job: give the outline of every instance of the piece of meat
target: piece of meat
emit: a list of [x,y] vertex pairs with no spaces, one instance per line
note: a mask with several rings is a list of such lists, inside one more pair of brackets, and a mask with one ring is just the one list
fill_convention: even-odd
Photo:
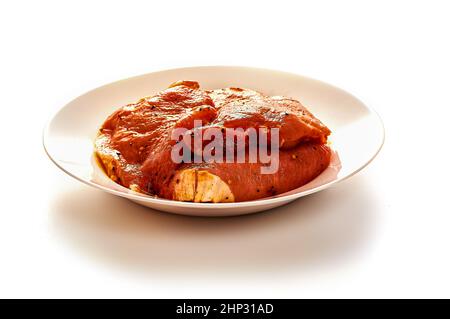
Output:
[[107,161],[113,168],[117,181],[126,187],[133,185],[145,192],[159,194],[171,179],[178,165],[171,160],[171,149],[175,142],[171,140],[172,130],[177,127],[183,127],[189,129],[193,127],[194,120],[199,120],[206,124],[216,117],[216,111],[212,99],[204,92],[198,89],[198,83],[190,81],[176,83],[171,87],[151,97],[143,98],[136,103],[127,105],[114,113],[105,121],[96,140],[96,151],[103,162]]
[[309,182],[319,175],[330,164],[331,150],[327,145],[309,142],[311,143],[302,144],[285,151],[281,151],[279,155],[279,168],[275,174],[261,174],[260,170],[263,164],[259,163],[216,163],[186,164],[180,167],[176,177],[172,181],[167,191],[177,200],[203,202],[201,201],[213,202],[248,201],[272,196],[286,192],[299,187]]
[[301,142],[306,142],[313,141],[321,143],[325,143],[328,137],[331,132],[328,128],[302,105],[299,101],[285,97],[279,96],[267,96],[253,90],[238,88],[227,88],[207,91],[213,100],[218,111],[216,119],[212,121],[212,125],[233,128],[241,127],[245,129],[250,127],[257,128],[279,128],[280,142],[280,147],[284,149],[295,146]]
[[[136,103],[127,105],[112,114],[102,126],[95,142],[96,153],[111,179],[133,190],[169,199],[202,202],[227,202],[251,200],[276,195],[299,187],[313,179],[328,166],[330,159],[330,149],[325,144],[330,131],[297,101],[283,97],[269,97],[252,90],[234,88],[205,91],[201,90],[198,83],[193,81],[179,81],[154,96],[141,99]],[[201,125],[197,130],[203,133],[208,126],[221,129],[242,128],[244,133],[251,128],[261,129],[279,128],[281,146],[279,161],[279,170],[273,174],[261,174],[260,168],[267,164],[255,163],[175,163],[171,157],[171,150],[178,141],[171,140],[172,131],[178,127],[188,130],[186,134],[192,134],[195,120],[199,120]]]
[[[242,135],[248,144],[248,133],[249,129],[255,129],[257,136],[262,129],[267,135],[267,141],[269,145],[271,141],[271,129],[275,128],[279,129],[279,145],[281,149],[287,149],[293,147],[303,142],[312,142],[325,143],[331,131],[298,101],[293,99],[281,96],[267,96],[256,91],[247,89],[237,88],[226,88],[206,91],[210,95],[214,102],[217,112],[217,116],[209,125],[195,128],[185,134],[199,134],[202,138],[203,144],[199,147],[195,148],[192,144],[190,145],[191,150],[198,154],[202,152],[205,145],[209,143],[209,139],[205,137],[205,131],[213,129],[220,129],[224,133],[227,128],[234,129],[239,128],[244,131],[234,131],[235,136]],[[225,140],[223,144],[225,148]]]

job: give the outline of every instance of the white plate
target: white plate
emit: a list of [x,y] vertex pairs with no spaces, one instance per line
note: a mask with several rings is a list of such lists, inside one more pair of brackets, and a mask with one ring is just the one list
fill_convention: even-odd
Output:
[[[178,214],[202,216],[227,216],[251,213],[266,210],[286,204],[298,198],[324,189],[355,174],[373,160],[381,148],[384,140],[384,131],[382,122],[377,114],[349,93],[325,83],[298,75],[277,71],[245,67],[212,66],[175,69],[147,74],[112,83],[93,90],[77,98],[65,106],[54,116],[45,129],[43,138],[45,150],[53,162],[66,173],[84,183],[155,209]],[[93,159],[93,141],[99,127],[110,113],[125,104],[134,102],[142,97],[151,95],[165,88],[171,83],[179,80],[197,80],[203,88],[208,89],[228,87],[242,87],[257,90],[269,95],[285,95],[299,100],[333,131],[330,140],[334,152],[331,165],[318,177],[310,183],[287,193],[260,200],[234,203],[199,203],[181,202],[155,198],[136,193],[111,181]]]

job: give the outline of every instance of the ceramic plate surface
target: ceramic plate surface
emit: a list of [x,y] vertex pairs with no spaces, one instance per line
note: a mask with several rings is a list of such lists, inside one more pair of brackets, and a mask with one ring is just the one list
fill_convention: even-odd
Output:
[[[51,160],[65,172],[80,181],[113,194],[124,197],[151,208],[172,213],[201,216],[227,216],[251,213],[269,209],[286,204],[298,198],[324,189],[351,176],[366,166],[377,154],[381,148],[384,140],[384,131],[382,122],[377,114],[352,95],[338,88],[322,82],[298,75],[271,70],[243,67],[212,66],[175,69],[151,73],[115,82],[93,90],[75,99],[61,109],[50,121],[44,131],[44,147]],[[98,128],[113,111],[126,104],[135,102],[142,97],[151,95],[166,88],[169,84],[178,80],[197,80],[203,89],[211,89],[229,87],[242,87],[256,90],[268,95],[283,95],[297,99],[333,131],[330,140],[333,151],[331,165],[319,176],[311,182],[295,190],[269,198],[246,202],[230,203],[195,203],[174,201],[156,198],[136,193],[111,181],[95,161],[93,155],[93,144]]]

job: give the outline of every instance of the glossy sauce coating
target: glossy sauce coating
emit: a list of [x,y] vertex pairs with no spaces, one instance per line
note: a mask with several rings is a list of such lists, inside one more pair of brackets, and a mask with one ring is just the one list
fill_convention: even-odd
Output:
[[[198,167],[222,178],[225,182],[229,183],[237,201],[250,200],[275,195],[298,187],[308,182],[322,172],[329,165],[330,151],[325,144],[330,131],[303,106],[298,101],[283,97],[269,97],[252,90],[233,88],[205,91],[200,89],[198,83],[193,81],[181,81],[151,97],[144,98],[133,104],[126,105],[109,116],[102,126],[96,141],[96,151],[103,163],[111,166],[110,176],[114,175],[117,182],[126,187],[134,186],[142,192],[172,199],[174,176],[177,171],[191,167]],[[260,163],[250,163],[176,164],[171,160],[171,150],[176,141],[171,140],[172,131],[176,128],[193,129],[194,120],[200,120],[204,127],[235,128],[279,128],[281,145],[280,158],[280,169],[278,173],[264,176],[259,173]],[[255,191],[247,191],[250,186]]]

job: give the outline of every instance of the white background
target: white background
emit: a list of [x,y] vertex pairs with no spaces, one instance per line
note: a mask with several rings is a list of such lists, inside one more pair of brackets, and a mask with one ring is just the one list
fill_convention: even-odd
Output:
[[[450,8],[447,1],[277,1],[160,1],[10,1],[0,3],[1,190],[0,215],[0,297],[370,297],[450,297],[449,125],[450,107]],[[46,157],[41,142],[41,132],[48,118],[67,102],[90,89],[125,77],[173,67],[217,64],[253,66],[284,70],[320,79],[350,91],[379,112],[386,126],[386,144],[376,160],[361,173],[337,186],[274,211],[245,217],[222,219],[187,218],[149,211],[125,200],[82,185],[59,171]]]

